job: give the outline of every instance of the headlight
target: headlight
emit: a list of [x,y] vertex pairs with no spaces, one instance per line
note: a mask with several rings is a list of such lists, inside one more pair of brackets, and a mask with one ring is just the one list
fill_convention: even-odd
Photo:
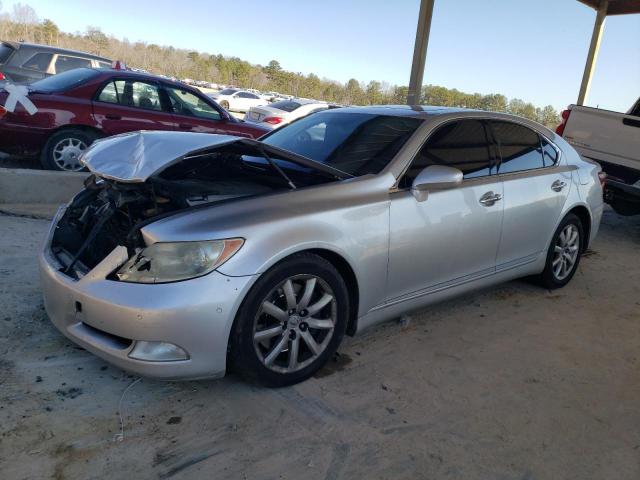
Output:
[[206,275],[221,265],[237,252],[245,242],[242,238],[211,241],[177,242],[160,242],[143,249],[138,253],[130,258],[116,273],[118,279],[125,282],[142,283],[162,283],[179,281]]

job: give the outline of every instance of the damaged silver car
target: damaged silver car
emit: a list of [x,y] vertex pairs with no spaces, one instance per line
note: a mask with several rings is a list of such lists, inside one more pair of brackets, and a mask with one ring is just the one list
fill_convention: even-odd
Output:
[[536,123],[506,115],[454,109],[398,106],[337,109],[313,114],[257,141],[228,136],[180,132],[135,132],[98,141],[84,155],[83,161],[92,174],[79,194],[57,213],[39,262],[46,309],[55,326],[71,340],[119,367],[150,377],[173,379],[221,377],[229,367],[249,378],[274,386],[296,383],[314,374],[334,354],[345,334],[351,335],[379,322],[463,292],[520,277],[535,275],[546,288],[562,288],[575,273],[582,253],[596,234],[603,209],[598,166],[583,161],[562,138]]

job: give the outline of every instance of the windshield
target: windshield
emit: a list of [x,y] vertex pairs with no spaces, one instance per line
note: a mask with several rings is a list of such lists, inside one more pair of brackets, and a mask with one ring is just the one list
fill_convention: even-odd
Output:
[[48,93],[64,91],[80,85],[101,74],[97,71],[89,68],[78,68],[45,78],[35,82],[30,85],[31,90]]
[[264,143],[285,149],[355,176],[380,172],[393,158],[421,123],[420,119],[364,113],[344,112],[333,110],[308,116],[270,134],[262,139]]

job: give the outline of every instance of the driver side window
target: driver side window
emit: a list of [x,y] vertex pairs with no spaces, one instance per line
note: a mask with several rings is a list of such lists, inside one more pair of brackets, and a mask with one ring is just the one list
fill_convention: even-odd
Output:
[[166,87],[166,89],[172,106],[173,112],[177,114],[213,120],[221,120],[221,115],[216,109],[201,98],[188,91],[175,88]]
[[426,167],[434,165],[441,165],[453,167],[462,171],[465,179],[471,179],[490,175],[495,173],[485,125],[482,120],[461,120],[445,124],[432,133],[426,142],[413,160],[409,168],[400,182],[400,188],[409,188],[418,174]]

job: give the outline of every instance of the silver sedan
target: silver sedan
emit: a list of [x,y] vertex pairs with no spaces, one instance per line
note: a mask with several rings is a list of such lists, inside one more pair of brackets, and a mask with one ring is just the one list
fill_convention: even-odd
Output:
[[57,213],[40,260],[42,284],[47,312],[58,329],[76,343],[119,367],[147,376],[168,379],[221,377],[230,367],[249,378],[275,387],[302,381],[321,368],[336,351],[345,334],[352,335],[382,321],[468,291],[525,276],[535,276],[546,289],[564,287],[576,272],[580,257],[597,233],[603,206],[599,166],[582,160],[560,136],[536,123],[508,115],[457,109],[395,106],[335,109],[308,116],[257,141],[228,136],[177,132],[137,132],[97,141],[82,159],[91,173],[84,190]]

